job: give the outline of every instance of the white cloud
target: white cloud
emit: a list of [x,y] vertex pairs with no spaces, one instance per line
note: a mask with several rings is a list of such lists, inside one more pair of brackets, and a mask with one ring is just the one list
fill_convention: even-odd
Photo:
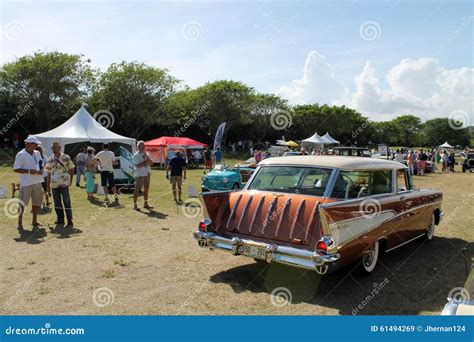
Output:
[[314,51],[309,54],[305,64],[305,71],[302,79],[293,81],[291,85],[280,89],[279,94],[286,98],[293,103],[317,103],[344,104],[360,111],[374,120],[388,120],[398,115],[409,114],[417,115],[424,119],[429,119],[439,117],[446,117],[452,112],[458,110],[465,111],[472,119],[474,102],[474,68],[446,69],[442,67],[437,59],[429,58],[413,59],[405,59],[390,69],[386,74],[383,88],[372,64],[368,61],[360,74],[354,78],[355,90],[348,95],[347,87],[338,80],[331,66],[318,52]]
[[299,79],[292,81],[291,85],[280,88],[278,94],[288,99],[292,103],[315,103],[313,102],[332,104],[339,99],[347,96],[348,90],[346,86],[340,81],[336,79],[335,73],[331,65],[327,63],[325,57],[320,54],[316,51],[311,51],[308,55],[305,63],[303,77]]

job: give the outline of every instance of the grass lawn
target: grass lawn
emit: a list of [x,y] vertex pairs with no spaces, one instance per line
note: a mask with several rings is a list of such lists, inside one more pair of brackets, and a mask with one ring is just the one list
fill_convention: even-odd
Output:
[[[320,277],[313,273],[278,265],[260,266],[251,259],[199,248],[191,236],[200,217],[193,217],[193,208],[186,212],[174,203],[164,171],[155,169],[152,175],[150,202],[155,211],[132,211],[132,194],[121,194],[120,205],[104,207],[102,201],[93,204],[86,200],[85,190],[72,186],[75,230],[51,232],[55,218],[54,213],[44,213],[39,217],[48,232],[45,237],[20,241],[16,228],[16,218],[1,214],[0,222],[0,314],[165,314],[169,315],[182,314],[352,314],[354,308],[365,300],[377,283],[386,282],[386,286],[360,310],[358,314],[439,314],[451,289],[463,285],[466,278],[466,259],[470,259],[474,239],[473,224],[474,174],[435,174],[415,178],[415,186],[439,188],[444,192],[443,208],[446,214],[443,225],[437,227],[436,238],[430,243],[414,242],[382,257],[381,262],[374,274],[365,278],[356,278],[346,272]],[[272,304],[272,290],[283,286],[291,290],[291,304],[280,307]],[[0,170],[0,185],[9,187],[18,179],[7,162]],[[203,170],[189,170],[185,186],[193,185],[199,192]],[[25,229],[32,218],[28,212],[25,217]],[[4,207],[8,200],[0,200],[0,204]],[[229,160],[230,165],[238,160]]]

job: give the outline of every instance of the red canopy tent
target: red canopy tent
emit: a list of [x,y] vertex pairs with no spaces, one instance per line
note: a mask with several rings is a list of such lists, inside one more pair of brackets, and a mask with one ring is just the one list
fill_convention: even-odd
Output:
[[204,149],[208,145],[186,137],[176,137],[164,136],[162,137],[145,142],[145,150],[149,153],[150,157],[154,163],[158,163],[162,164],[165,162],[168,150],[177,149],[181,149],[185,150],[192,149]]

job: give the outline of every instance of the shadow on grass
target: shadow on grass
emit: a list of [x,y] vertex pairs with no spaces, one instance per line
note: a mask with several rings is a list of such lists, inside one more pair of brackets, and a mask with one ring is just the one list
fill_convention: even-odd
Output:
[[368,277],[357,277],[351,273],[352,266],[335,273],[321,276],[313,272],[273,263],[251,263],[214,274],[210,278],[211,282],[228,284],[237,293],[249,291],[256,293],[265,292],[269,294],[278,287],[284,287],[290,291],[293,303],[308,303],[318,306],[337,309],[342,315],[415,315],[425,311],[438,313],[442,310],[449,292],[456,287],[462,287],[467,277],[466,264],[473,249],[473,244],[460,239],[436,237],[431,243],[413,242],[381,256],[374,272]]
[[39,244],[45,241],[44,240],[43,238],[47,235],[45,229],[39,229],[35,231],[23,230],[19,237],[15,238],[14,237],[14,241],[19,242],[24,242],[28,244]]
[[74,227],[68,226],[66,226],[62,224],[57,224],[53,227],[55,228],[50,228],[50,230],[51,234],[56,235],[58,239],[66,239],[72,237],[70,236],[78,235],[82,233],[82,230],[79,229]]
[[141,208],[140,212],[150,217],[160,219],[166,219],[168,216],[168,214],[166,214],[156,211],[153,209],[151,209]]

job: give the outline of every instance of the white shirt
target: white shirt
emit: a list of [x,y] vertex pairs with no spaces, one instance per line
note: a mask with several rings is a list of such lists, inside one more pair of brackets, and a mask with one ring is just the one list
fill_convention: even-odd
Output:
[[404,159],[403,156],[403,154],[399,153],[398,152],[395,156],[395,160],[398,162],[402,163]]
[[80,152],[76,157],[76,166],[85,166],[85,163],[87,155],[86,153]]
[[108,171],[113,172],[113,163],[115,159],[115,154],[111,151],[107,150],[103,150],[96,154],[95,158],[99,159],[101,163],[101,171]]
[[142,153],[138,151],[133,155],[133,161],[136,167],[136,176],[138,177],[142,177],[146,176],[150,173],[150,169],[151,169],[149,164],[139,167],[137,165],[145,161],[145,153],[146,152]]
[[196,150],[194,153],[194,158],[199,159],[201,158],[201,156],[200,152]]
[[[16,155],[13,167],[14,170],[21,169],[31,170],[29,169],[40,171],[39,163],[42,159],[39,151],[34,150],[32,154],[28,153],[24,148]],[[23,187],[44,182],[42,174],[30,174],[26,173],[20,175],[20,187]]]

